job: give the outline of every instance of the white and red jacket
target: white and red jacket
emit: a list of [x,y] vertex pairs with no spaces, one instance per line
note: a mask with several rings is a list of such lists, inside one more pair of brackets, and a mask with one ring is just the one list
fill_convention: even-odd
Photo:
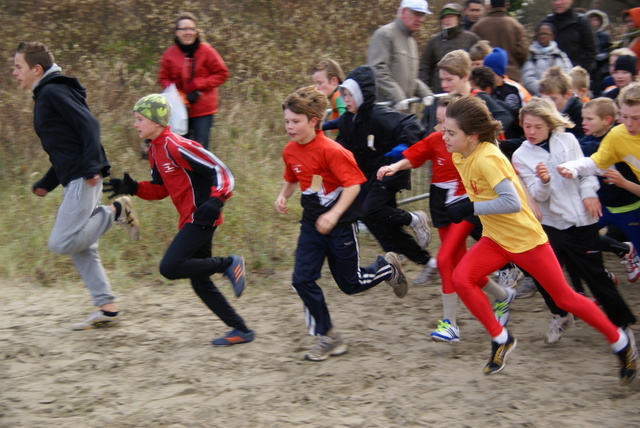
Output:
[[[170,196],[180,216],[179,223],[179,229],[187,223],[195,223],[205,226],[219,226],[224,220],[219,210],[210,211],[207,203],[213,198],[217,198],[223,203],[231,196],[235,182],[233,175],[226,165],[213,154],[205,149],[198,143],[171,132],[170,127],[166,127],[159,136],[150,142],[149,153],[149,159],[151,167],[152,181],[139,181],[136,196],[146,200],[158,200]],[[209,212],[216,213],[212,218],[206,218]]]

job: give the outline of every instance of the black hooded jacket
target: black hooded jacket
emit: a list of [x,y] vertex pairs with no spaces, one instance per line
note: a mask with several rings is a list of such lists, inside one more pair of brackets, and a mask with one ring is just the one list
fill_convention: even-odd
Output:
[[[403,144],[410,146],[422,139],[426,136],[426,131],[415,115],[402,113],[388,107],[375,104],[376,95],[375,72],[372,66],[359,66],[348,75],[346,79],[353,79],[360,87],[363,97],[363,103],[359,106],[357,114],[346,112],[338,118],[338,124],[339,134],[337,138],[338,142],[353,153],[357,163],[369,182],[376,180],[377,169],[394,162],[384,155],[398,145]],[[397,184],[399,188],[410,188],[410,171],[406,170],[384,178],[383,181],[392,181]],[[368,147],[368,135],[374,135],[374,149]]]
[[103,147],[100,141],[100,126],[98,121],[91,113],[86,102],[86,91],[76,78],[70,77],[54,72],[43,77],[34,88],[34,127],[44,150],[49,156],[52,167],[34,186],[51,191],[59,184],[66,186],[70,181],[80,178],[88,179],[99,173],[104,177],[109,175],[110,167]]

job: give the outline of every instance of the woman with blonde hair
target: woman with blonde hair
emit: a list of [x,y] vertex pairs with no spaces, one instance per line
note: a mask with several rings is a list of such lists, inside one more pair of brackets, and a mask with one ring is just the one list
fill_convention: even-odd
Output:
[[[615,287],[604,266],[600,241],[598,218],[602,216],[602,208],[598,196],[599,183],[595,176],[586,176],[563,180],[556,170],[557,166],[564,162],[582,158],[583,154],[577,139],[571,134],[564,131],[565,127],[569,127],[573,124],[560,114],[550,100],[535,97],[520,111],[520,120],[527,139],[512,157],[513,165],[542,213],[542,226],[559,261],[566,269],[571,278],[583,279],[612,322],[630,333],[629,325],[635,323],[636,319]],[[574,322],[573,315],[558,307],[545,289],[538,287],[553,315],[551,326],[545,337],[545,343],[556,343]]]

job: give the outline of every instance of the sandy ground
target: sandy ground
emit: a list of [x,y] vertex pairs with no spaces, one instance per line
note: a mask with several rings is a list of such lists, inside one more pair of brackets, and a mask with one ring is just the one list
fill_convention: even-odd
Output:
[[[303,355],[314,339],[306,335],[301,301],[289,286],[290,271],[274,275],[249,277],[250,284],[244,296],[232,304],[258,333],[254,343],[216,349],[208,343],[228,329],[199,302],[185,280],[163,285],[160,280],[115,287],[125,319],[121,325],[110,329],[72,332],[70,326],[91,311],[85,291],[79,283],[48,287],[26,284],[3,283],[0,295],[0,427],[340,427],[566,427],[640,427],[640,379],[628,387],[618,386],[617,361],[603,337],[580,321],[554,347],[542,343],[550,318],[540,296],[513,302],[510,330],[520,341],[502,373],[485,377],[481,371],[490,353],[489,336],[461,305],[459,320],[463,341],[452,345],[431,342],[427,336],[441,317],[440,282],[412,288],[405,299],[397,299],[385,283],[356,297],[342,294],[326,274],[321,281],[336,325],[344,334],[350,349],[347,354],[319,363],[303,361]],[[628,283],[618,262],[609,257],[608,264],[621,278],[620,289],[635,313],[640,314],[640,285]],[[216,280],[228,297],[232,292],[223,277]],[[407,266],[411,278],[418,273],[416,265]]]

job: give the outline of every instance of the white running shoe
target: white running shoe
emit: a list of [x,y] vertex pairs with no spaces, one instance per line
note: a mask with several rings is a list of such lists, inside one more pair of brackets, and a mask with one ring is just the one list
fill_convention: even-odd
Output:
[[624,242],[630,247],[630,251],[621,258],[621,263],[624,264],[625,268],[629,282],[635,283],[640,277],[640,259],[636,250],[632,242]]
[[104,315],[102,311],[96,311],[88,316],[83,322],[74,324],[72,327],[73,330],[82,330],[102,328],[112,327],[120,322],[120,316],[111,317]]
[[440,320],[436,330],[431,333],[430,336],[433,341],[440,342],[460,342],[460,331],[458,327],[452,325],[448,319],[444,320]]
[[524,275],[522,273],[516,266],[512,268],[504,269],[498,271],[498,284],[504,288],[515,288],[519,280],[523,278]]
[[431,240],[431,231],[430,227],[428,223],[428,215],[423,211],[416,211],[411,213],[413,218],[413,219],[409,226],[414,233],[417,242],[420,247],[424,249],[428,246]]
[[328,336],[318,335],[316,344],[305,354],[305,359],[312,361],[323,361],[327,359],[331,356],[338,356],[347,352],[347,346],[343,341],[341,333],[337,333],[335,339]]
[[545,336],[545,343],[552,344],[558,342],[562,337],[563,333],[567,330],[573,325],[574,321],[574,317],[570,312],[566,316],[562,317],[560,315],[554,314],[552,316],[552,321],[549,329]]
[[413,285],[420,285],[428,283],[438,277],[439,273],[437,267],[437,262],[436,258],[431,258],[417,277],[413,281]]
[[499,322],[502,326],[506,326],[509,320],[510,316],[510,305],[516,297],[516,290],[509,288],[504,288],[507,293],[507,298],[503,301],[495,300],[493,306],[493,310],[496,317]]

